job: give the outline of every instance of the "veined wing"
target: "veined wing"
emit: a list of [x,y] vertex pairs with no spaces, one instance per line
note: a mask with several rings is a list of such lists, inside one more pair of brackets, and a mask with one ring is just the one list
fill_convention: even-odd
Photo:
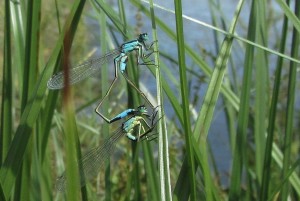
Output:
[[[91,150],[85,155],[82,158],[79,162],[79,167],[81,168],[80,173],[81,186],[85,185],[86,181],[91,180],[91,179],[96,177],[100,171],[100,170],[105,163],[109,158],[114,151],[116,142],[123,136],[124,136],[124,133],[121,126],[120,128],[115,131],[108,139],[106,139],[102,145]],[[59,177],[56,182],[56,189],[60,191],[64,191],[66,187],[66,173],[64,173]]]
[[[69,79],[70,85],[72,85],[81,81],[93,75],[98,72],[101,68],[101,66],[113,57],[118,56],[116,55],[120,54],[120,49],[118,48],[114,50],[113,50],[98,58],[91,59],[84,62],[74,67],[69,70]],[[53,90],[58,89],[62,89],[64,86],[64,72],[62,71],[58,73],[53,75],[49,80],[47,84],[48,88]]]

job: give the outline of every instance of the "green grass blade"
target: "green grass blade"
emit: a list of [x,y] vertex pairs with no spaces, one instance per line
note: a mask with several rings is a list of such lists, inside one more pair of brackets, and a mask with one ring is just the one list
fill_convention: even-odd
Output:
[[[299,167],[300,163],[300,159],[298,159],[289,169],[286,173],[286,174],[283,179],[282,179],[280,183],[273,191],[270,195],[268,201],[274,200],[277,195],[278,197],[278,192],[279,194],[282,190],[282,188],[287,182],[288,184],[289,178],[293,173],[295,173],[296,168]],[[297,190],[298,192],[299,190],[299,185]]]
[[[64,129],[66,140],[65,139],[66,159],[66,176],[67,180],[66,181],[67,186],[66,191],[66,197],[68,201],[76,200],[80,197],[78,189],[80,185],[79,168],[83,168],[77,165],[80,157],[80,151],[79,140],[76,125],[74,107],[73,98],[71,94],[71,88],[67,84],[63,91],[63,109],[65,120],[64,125]],[[68,65],[70,45],[69,42],[64,42],[64,72],[69,71],[69,65]],[[65,38],[68,40],[68,37]]]
[[[0,171],[0,177],[2,184],[4,194],[7,199],[10,195],[11,191],[24,156],[24,152],[26,148],[30,138],[32,129],[35,123],[40,111],[42,104],[47,82],[50,77],[59,57],[62,45],[64,34],[61,34],[60,38],[54,51],[50,59],[40,77],[33,92],[30,97],[22,115],[20,122],[6,158]],[[69,17],[65,26],[65,30],[69,30],[71,26],[74,31],[79,18],[75,15],[76,11],[81,12],[85,1],[81,1],[80,4],[76,3],[74,5],[72,13]]]
[[[283,168],[283,154],[276,144],[273,141],[273,145],[272,156],[274,160],[280,168]],[[300,195],[300,179],[298,174],[296,173],[298,172],[293,172],[289,178],[289,180],[295,191],[296,191],[297,195]]]
[[284,13],[286,15],[290,22],[292,22],[292,23],[297,31],[300,32],[300,21],[297,15],[292,12],[290,8],[285,1],[281,0],[276,0],[279,6],[280,6]]
[[[39,31],[40,17],[39,17],[41,10],[41,1],[29,1],[27,5],[26,27],[25,50],[25,57],[24,66],[23,73],[24,71],[23,77],[21,105],[21,113],[23,112],[25,107],[28,102],[28,98],[31,94],[33,90],[37,75],[38,70],[38,63],[39,43],[38,45],[39,37]],[[30,200],[30,194],[29,196],[30,190],[31,161],[30,159],[32,154],[32,148],[26,150],[25,157],[30,160],[23,160],[22,167],[20,173],[22,176],[17,178],[15,188],[14,194],[16,199],[21,198],[26,200]],[[32,143],[31,139],[28,143]]]
[[24,10],[25,12],[26,5],[25,7],[26,2],[22,1],[18,3],[16,2],[12,4],[10,4],[11,16],[11,20],[12,28],[13,38],[15,42],[14,45],[15,49],[14,54],[14,59],[16,67],[17,76],[15,77],[19,82],[19,88],[21,92],[23,81],[24,66],[25,50],[24,52],[25,46],[25,33],[26,35],[25,28],[26,19]]
[[[283,59],[282,57],[278,57],[275,74],[275,78],[272,97],[269,115],[268,129],[267,130],[268,135],[266,141],[266,146],[264,160],[264,166],[262,178],[262,188],[260,194],[260,200],[267,200],[268,198],[269,187],[272,183],[271,175],[271,171],[268,171],[271,169],[272,151],[272,146],[274,138],[276,122],[277,105],[279,100],[279,95],[281,83],[281,78],[283,63]],[[287,40],[288,26],[288,21],[287,17],[284,17],[283,25],[282,30],[279,52],[284,53]],[[252,40],[254,41],[254,37]]]
[[147,177],[147,198],[150,200],[160,200],[159,197],[159,187],[158,189],[159,183],[156,168],[155,159],[154,161],[153,151],[150,145],[151,142],[147,142],[142,144],[143,148],[143,157],[145,169]]
[[23,78],[24,78],[23,82],[21,106],[21,112],[23,111],[27,103],[28,99],[28,98],[32,92],[34,85],[36,81],[37,66],[38,60],[38,53],[39,47],[38,43],[39,37],[39,28],[40,20],[39,16],[41,11],[41,1],[29,1],[28,3],[27,18],[26,16],[27,22],[26,27],[25,50],[25,59],[23,73]]
[[[38,144],[40,146],[38,147],[39,159],[43,162],[45,159],[46,152],[47,150],[45,148],[47,145],[49,138],[51,128],[52,124],[52,117],[53,117],[58,96],[58,92],[60,91],[54,91],[56,92],[49,93],[47,98],[45,106],[43,110],[43,114],[48,114],[42,116],[41,125],[41,131],[38,133],[41,133],[41,135],[39,139],[40,140]],[[61,66],[59,61],[59,64],[55,66]]]
[[[230,186],[229,199],[234,200],[239,199],[241,191],[240,187],[242,179],[242,172],[243,164],[245,160],[246,150],[246,139],[248,126],[249,116],[249,107],[251,83],[253,65],[254,57],[254,47],[249,45],[246,48],[244,68],[245,70],[243,76],[243,80],[241,94],[240,110],[238,115],[237,132],[238,134],[235,139],[232,148],[233,157],[231,182]],[[252,8],[250,14],[248,26],[249,26],[247,39],[254,41],[255,37],[256,29],[256,19],[254,6],[252,3]]]
[[65,142],[66,152],[66,168],[67,186],[66,190],[67,200],[76,200],[80,197],[78,189],[80,182],[78,165],[77,164],[78,159],[77,155],[79,154],[77,148],[80,148],[77,143],[78,141],[78,136],[76,128],[75,117],[74,108],[73,104],[71,100],[71,95],[68,96],[70,97],[65,98],[64,101],[64,113],[66,121],[65,121],[64,125],[64,129],[66,138]]
[[[208,152],[207,143],[202,147],[199,147],[197,143],[197,139],[193,140],[193,146],[195,155],[195,159],[199,165],[200,168],[203,173],[204,176],[207,177],[205,180],[205,189],[206,193],[209,192],[211,193],[209,194],[202,193],[204,194],[202,195],[200,195],[201,200],[214,200],[218,201],[222,200],[220,192],[222,190],[219,190],[217,185],[215,185],[211,178],[208,178],[210,174],[211,174],[211,169],[209,164],[208,163],[209,160],[208,159],[209,154],[206,152]],[[194,130],[194,134],[198,133],[201,131],[197,130]],[[186,188],[182,190],[187,190]]]
[[[167,200],[172,200],[171,190],[170,171],[169,157],[168,136],[166,125],[166,121],[164,113],[163,99],[162,88],[162,78],[161,74],[160,65],[159,55],[155,53],[155,63],[157,67],[155,70],[156,83],[157,87],[157,99],[159,107],[158,110],[158,118],[160,119],[159,124],[159,161],[160,188],[160,201]],[[157,35],[157,29],[155,20],[155,16],[153,4],[152,0],[150,2],[150,9],[152,25],[153,40],[158,42]],[[158,43],[154,43],[154,52],[158,52]]]
[[[229,56],[230,56],[233,39],[229,34],[224,40],[221,46],[221,49],[217,58],[214,70],[209,84],[207,92],[205,96],[204,103],[205,103],[201,109],[201,111],[196,126],[205,125],[201,130],[200,136],[203,135],[203,138],[206,139],[212,118],[214,110],[214,107],[219,94],[221,92],[221,88]],[[244,2],[245,1],[241,0],[238,4],[237,6],[236,13],[232,21],[232,24],[230,28],[229,33],[234,33],[237,21]]]
[[[196,123],[195,130],[200,130],[199,142],[199,146],[203,153],[207,153],[202,150],[206,147],[208,131],[210,127],[214,111],[219,93],[220,93],[224,75],[226,71],[227,62],[231,53],[233,39],[229,34],[224,40],[221,47],[218,57],[217,57],[215,66],[207,91],[204,100],[204,104],[201,109],[199,116]],[[210,173],[208,172],[204,172],[205,194],[208,200],[212,199],[213,188],[211,187],[212,183]],[[234,33],[235,29],[244,1],[242,0],[237,4],[236,12],[230,28],[228,33]],[[202,168],[205,170],[209,170],[209,165]],[[207,163],[202,163],[207,165],[208,165],[208,161]]]
[[6,201],[4,193],[2,187],[1,182],[0,185],[0,198],[2,201]]
[[[266,123],[267,109],[269,100],[268,99],[269,95],[268,94],[268,85],[269,87],[268,78],[269,77],[268,70],[269,72],[268,66],[268,62],[266,52],[258,49],[255,56],[255,64],[256,66],[255,71],[255,75],[256,79],[255,86],[256,96],[255,100],[254,129],[254,134],[255,138],[256,150],[255,155],[256,165],[255,169],[257,177],[259,183],[261,183],[263,166],[263,159],[265,151],[265,146],[266,140],[265,135],[262,134],[266,132]],[[265,7],[269,5],[265,2],[260,1],[255,3],[256,15],[257,20],[256,23],[257,28],[256,29],[256,39],[257,43],[267,46],[267,40],[266,34],[267,20],[265,16],[266,15],[265,11]]]
[[[284,151],[283,168],[282,172],[282,176],[283,178],[287,175],[289,174],[289,169],[292,162],[292,152],[291,145],[293,141],[294,127],[295,106],[296,93],[297,73],[297,66],[298,65],[293,62],[290,63],[290,64],[288,84],[288,90],[287,109],[287,113],[285,118],[286,120],[286,128],[284,138],[284,145],[283,143]],[[300,31],[295,28],[293,30],[291,50],[291,55],[295,57],[299,56],[299,47],[300,41],[299,36],[299,32]],[[281,200],[287,200],[289,196],[290,192],[290,185],[289,183],[285,183],[282,189]],[[295,13],[299,20],[300,14],[300,5],[299,1],[295,1]]]
[[183,28],[182,9],[182,5],[181,0],[174,0],[175,8],[176,31],[178,50],[179,70],[180,74],[181,92],[183,112],[184,122],[184,127],[183,127],[185,134],[185,143],[187,152],[188,170],[191,190],[190,199],[193,201],[197,200],[196,189],[194,155],[192,148],[192,136],[190,118],[189,102],[188,99],[189,95],[188,90],[186,76],[185,51],[184,42]]
[[10,2],[7,0],[5,3],[5,21],[4,46],[4,50],[3,79],[2,92],[3,94],[1,104],[1,116],[0,131],[2,134],[0,138],[0,144],[1,148],[0,152],[0,160],[1,165],[8,151],[12,136],[12,122],[13,117],[12,112],[12,81],[13,83],[12,76],[12,71],[11,69],[12,65],[11,54],[12,56],[11,41],[11,29],[10,18],[11,20],[10,13]]
[[[101,51],[103,52],[107,52],[107,44],[104,42],[107,40],[106,17],[104,12],[99,13],[99,23],[101,27],[101,36],[100,40],[102,41],[101,46]],[[109,161],[108,160],[108,164],[104,167],[106,167],[105,172],[105,197],[107,201],[112,199],[112,195],[111,188],[112,190],[111,177],[111,171],[110,173],[111,165]],[[108,76],[102,76],[101,83],[101,91],[104,92],[108,89],[108,82],[109,84]],[[110,134],[110,130],[108,125],[107,124],[103,124],[101,131],[103,132],[103,137],[107,139]],[[108,115],[109,103],[109,101],[105,101],[102,106],[103,110],[102,110],[104,115]],[[108,65],[103,65],[101,70],[101,74],[103,75],[107,75],[109,74]]]

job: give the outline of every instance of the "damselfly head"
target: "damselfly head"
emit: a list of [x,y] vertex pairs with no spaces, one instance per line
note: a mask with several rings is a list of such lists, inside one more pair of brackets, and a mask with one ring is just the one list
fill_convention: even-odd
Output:
[[148,39],[148,34],[147,33],[143,33],[139,35],[138,41],[140,42],[144,42],[148,40],[149,38]]
[[141,115],[143,115],[150,116],[148,114],[148,110],[146,106],[144,105],[142,105],[137,108]]

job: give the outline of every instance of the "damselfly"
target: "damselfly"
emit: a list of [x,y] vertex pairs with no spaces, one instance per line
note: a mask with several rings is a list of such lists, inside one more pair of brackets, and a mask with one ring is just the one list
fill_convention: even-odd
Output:
[[[93,149],[83,156],[79,163],[78,167],[81,168],[80,173],[80,185],[83,186],[87,183],[85,182],[89,180],[96,177],[100,171],[101,167],[104,165],[106,160],[110,157],[114,150],[116,142],[123,136],[125,136],[129,139],[133,141],[151,140],[155,138],[151,133],[155,127],[158,120],[155,122],[157,111],[153,111],[151,115],[148,115],[148,109],[144,106],[140,106],[135,110],[134,115],[129,118],[107,139],[106,139],[102,145],[98,147]],[[64,174],[57,179],[56,186],[57,190],[62,191],[66,188],[66,173],[62,173]],[[146,118],[151,121],[151,125],[147,122]],[[135,131],[138,135],[134,136]]]
[[[70,69],[69,74],[69,81],[70,85],[77,83],[91,76],[100,71],[102,65],[107,62],[112,58],[114,58],[114,78],[108,89],[108,90],[98,105],[95,110],[97,114],[101,116],[106,122],[111,123],[113,120],[108,118],[99,111],[99,109],[105,99],[109,94],[113,86],[118,78],[118,69],[126,80],[145,100],[152,108],[154,108],[152,104],[145,95],[128,77],[125,72],[128,60],[128,54],[133,51],[137,51],[137,65],[155,65],[151,62],[141,62],[140,59],[145,59],[149,57],[154,51],[151,50],[151,48],[156,41],[153,42],[148,45],[145,43],[148,39],[148,33],[144,33],[139,35],[137,39],[124,43],[117,49],[113,50],[99,58],[89,60],[85,62]],[[52,76],[48,82],[47,87],[54,90],[57,89],[61,89],[65,86],[64,79],[64,72],[60,72]]]

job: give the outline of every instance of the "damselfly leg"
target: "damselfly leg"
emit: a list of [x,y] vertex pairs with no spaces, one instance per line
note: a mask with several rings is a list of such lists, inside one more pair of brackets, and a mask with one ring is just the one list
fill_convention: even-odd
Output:
[[128,53],[134,50],[136,50],[138,54],[137,57],[137,64],[140,65],[156,65],[151,62],[146,62],[140,63],[140,59],[145,59],[149,57],[150,55],[154,53],[154,51],[147,53],[151,49],[153,45],[156,41],[152,42],[149,46],[145,43],[148,38],[147,34],[143,33],[145,34],[140,34],[139,38],[137,40],[128,42],[129,43],[124,43],[121,47],[124,51],[117,56],[114,60],[115,71],[114,78],[108,90],[98,105],[95,110],[96,113],[104,119],[107,123],[111,123],[114,118],[110,119],[100,112],[100,109],[104,101],[110,93],[113,86],[117,80],[118,78],[118,68],[121,73],[129,85],[139,93],[151,108],[154,108],[153,104],[152,104],[146,96],[129,78],[125,72],[127,66],[128,58]]

